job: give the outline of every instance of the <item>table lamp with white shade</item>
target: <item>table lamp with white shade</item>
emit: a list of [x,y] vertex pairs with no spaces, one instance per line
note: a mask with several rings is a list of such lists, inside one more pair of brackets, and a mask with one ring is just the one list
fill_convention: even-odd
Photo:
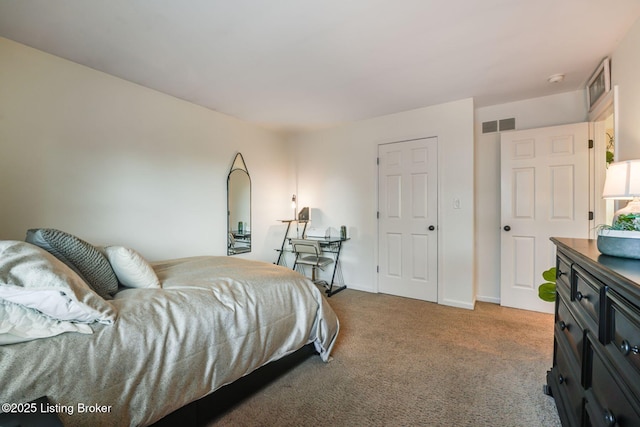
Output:
[[[603,198],[617,200],[631,200],[625,207],[616,211],[614,215],[611,227],[603,226],[598,233],[597,242],[598,248],[602,254],[628,258],[640,259],[640,159],[611,163],[608,168],[603,193]],[[626,218],[623,222],[621,216],[635,213],[637,217]]]
[[614,219],[614,223],[619,216],[623,214],[635,213],[640,214],[640,160],[630,160],[612,163],[608,166],[603,194],[603,198],[607,199],[622,200],[630,200],[630,202],[623,208],[615,212]]

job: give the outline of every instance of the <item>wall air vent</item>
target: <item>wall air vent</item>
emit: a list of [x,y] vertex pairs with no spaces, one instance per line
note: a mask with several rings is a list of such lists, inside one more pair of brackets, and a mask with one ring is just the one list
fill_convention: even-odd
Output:
[[503,119],[499,120],[499,130],[501,131],[514,130],[515,128],[515,118],[510,118],[506,119]]
[[498,128],[498,124],[497,120],[492,121],[483,122],[482,125],[482,132],[483,134],[497,132]]

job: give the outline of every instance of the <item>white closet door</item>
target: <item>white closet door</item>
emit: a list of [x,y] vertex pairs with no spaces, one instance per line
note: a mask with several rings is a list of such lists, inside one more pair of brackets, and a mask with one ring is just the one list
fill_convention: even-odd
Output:
[[379,244],[379,290],[384,293],[437,302],[437,213],[438,209],[437,190],[437,137],[379,145],[379,230],[378,234]]

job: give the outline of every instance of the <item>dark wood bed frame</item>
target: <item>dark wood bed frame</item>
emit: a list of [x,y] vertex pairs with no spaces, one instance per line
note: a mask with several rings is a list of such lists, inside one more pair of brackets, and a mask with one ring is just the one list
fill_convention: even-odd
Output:
[[274,361],[239,379],[234,382],[219,389],[213,393],[191,403],[171,413],[152,425],[152,427],[172,427],[176,425],[195,427],[204,426],[214,421],[226,412],[303,362],[311,356],[317,353],[313,344],[308,344],[295,352],[281,359]]

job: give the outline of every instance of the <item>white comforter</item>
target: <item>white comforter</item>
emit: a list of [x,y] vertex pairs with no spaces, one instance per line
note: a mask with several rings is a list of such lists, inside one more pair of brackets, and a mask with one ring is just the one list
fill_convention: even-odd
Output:
[[195,257],[153,264],[163,289],[127,289],[117,293],[112,303],[117,311],[117,319],[113,325],[92,324],[93,334],[68,333],[23,343],[0,346],[0,403],[26,402],[47,395],[65,426],[99,426],[148,425],[171,412],[249,373],[263,365],[291,353],[309,343],[313,343],[323,360],[327,361],[339,330],[338,319],[318,289],[307,279],[292,270],[270,264],[227,257]]

